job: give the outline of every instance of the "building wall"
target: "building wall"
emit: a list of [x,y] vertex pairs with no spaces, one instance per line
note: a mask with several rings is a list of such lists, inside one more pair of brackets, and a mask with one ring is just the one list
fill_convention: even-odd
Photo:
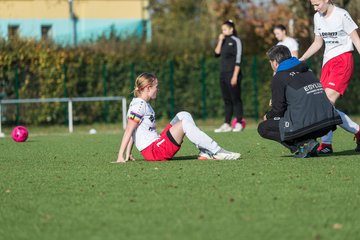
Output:
[[[145,33],[147,38],[151,38],[151,32],[148,13],[146,7],[148,4],[148,0],[74,0],[74,12],[78,18],[76,30],[79,42],[95,39],[103,34],[109,34],[111,29],[122,35],[136,34],[138,37]],[[19,35],[25,37],[33,37],[37,39],[41,39],[41,25],[51,25],[51,37],[58,42],[68,44],[73,40],[73,21],[71,20],[68,0],[0,0],[0,32],[1,36],[6,38],[8,35],[8,25],[19,25]]]

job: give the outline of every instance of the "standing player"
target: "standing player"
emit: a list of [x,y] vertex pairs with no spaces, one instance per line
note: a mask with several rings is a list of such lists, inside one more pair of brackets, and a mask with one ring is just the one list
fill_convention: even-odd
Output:
[[[225,110],[225,120],[221,127],[215,130],[215,132],[228,132],[232,131],[236,132],[240,132],[244,126],[242,121],[243,117],[243,106],[241,98],[241,81],[242,77],[240,65],[241,61],[242,47],[241,41],[237,36],[235,26],[232,20],[228,20],[223,23],[222,28],[222,32],[219,36],[217,45],[215,49],[215,56],[220,58],[220,84]],[[233,112],[237,122],[234,124],[234,128],[231,127],[231,120]]]
[[[327,97],[334,106],[338,98],[342,96],[347,88],[353,73],[354,65],[352,53],[354,44],[360,54],[360,39],[356,30],[358,27],[346,10],[336,7],[331,0],[310,0],[316,12],[314,16],[314,26],[315,38],[313,43],[299,60],[305,61],[319,50],[325,41],[325,50],[323,60],[323,65],[320,80],[325,90]],[[355,136],[357,146],[355,151],[360,152],[360,136],[359,125],[352,121],[345,113],[338,111],[344,123],[339,126],[356,135]],[[319,154],[333,153],[332,142],[332,130],[328,134],[322,137],[322,143],[317,150]]]
[[142,73],[136,80],[134,93],[135,97],[130,104],[128,112],[128,121],[127,126],[123,135],[118,156],[116,163],[123,163],[129,160],[134,160],[131,154],[132,147],[134,143],[143,156],[145,160],[152,161],[162,161],[170,159],[177,153],[183,141],[185,134],[191,142],[200,150],[199,159],[234,160],[240,158],[240,153],[229,152],[220,147],[217,143],[197,127],[191,115],[187,112],[179,112],[163,131],[160,135],[156,132],[155,113],[148,101],[157,98],[158,85],[158,81],[155,75],[148,73]]
[[285,26],[281,24],[274,26],[273,32],[276,38],[279,42],[278,41],[277,45],[283,45],[289,48],[290,51],[292,56],[294,57],[298,57],[299,44],[298,43],[294,38],[287,36],[287,31]]

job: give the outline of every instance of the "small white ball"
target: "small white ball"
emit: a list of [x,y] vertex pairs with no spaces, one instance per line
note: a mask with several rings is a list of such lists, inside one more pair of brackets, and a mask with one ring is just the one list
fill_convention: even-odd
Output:
[[97,133],[96,129],[90,129],[89,134],[96,134]]

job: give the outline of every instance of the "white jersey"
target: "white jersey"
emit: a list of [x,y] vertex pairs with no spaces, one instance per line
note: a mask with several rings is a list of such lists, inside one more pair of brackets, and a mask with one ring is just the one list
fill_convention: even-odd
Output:
[[314,31],[315,35],[322,37],[325,43],[325,50],[324,54],[323,65],[328,61],[333,58],[341,54],[354,50],[352,41],[349,34],[358,28],[358,27],[349,14],[346,10],[334,6],[333,12],[327,17],[325,17],[318,12],[314,16]]
[[155,113],[149,103],[140,98],[133,98],[130,104],[127,116],[130,121],[134,121],[138,123],[138,127],[134,131],[132,136],[136,147],[139,151],[141,151],[150,145],[154,141],[160,137],[156,131]]
[[290,52],[297,51],[299,50],[299,45],[297,41],[293,38],[289,37],[286,37],[283,41],[279,41],[277,44],[277,45],[281,45],[285,46],[289,48]]

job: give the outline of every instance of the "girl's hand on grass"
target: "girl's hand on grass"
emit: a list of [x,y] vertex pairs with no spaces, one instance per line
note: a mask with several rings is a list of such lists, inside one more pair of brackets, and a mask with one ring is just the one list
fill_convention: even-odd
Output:
[[117,160],[118,161],[111,162],[114,163],[125,163],[130,160],[130,161],[134,161],[136,160],[132,155],[131,153],[130,155],[126,155],[125,159],[123,156],[119,156]]
[[136,160],[132,155],[131,153],[130,155],[126,157],[126,161],[130,160],[131,161],[135,161]]
[[127,159],[124,159],[124,157],[120,155],[119,155],[118,159],[116,161],[110,162],[113,163],[126,163]]

